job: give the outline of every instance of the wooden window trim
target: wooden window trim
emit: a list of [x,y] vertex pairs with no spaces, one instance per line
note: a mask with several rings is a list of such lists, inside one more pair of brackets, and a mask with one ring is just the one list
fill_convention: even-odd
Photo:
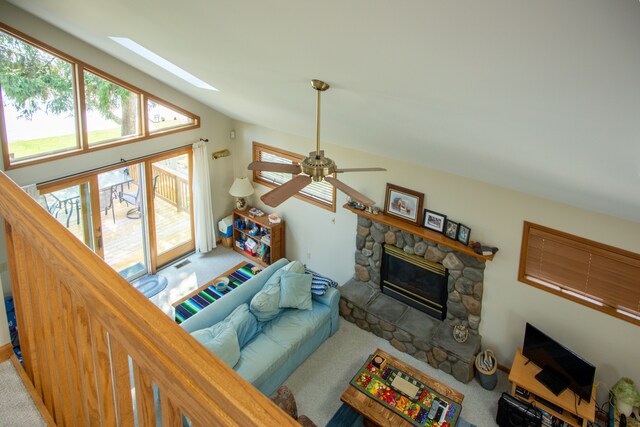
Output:
[[[295,153],[253,141],[252,146],[252,157],[253,161],[259,161],[259,153],[264,152],[286,158],[295,162],[299,162],[304,159],[305,156]],[[327,203],[323,203],[315,199],[300,193],[295,194],[293,197],[304,201],[332,212],[336,212],[336,189],[332,185],[332,197],[331,206]],[[279,185],[273,183],[263,179],[260,175],[258,171],[253,170],[253,182],[272,188],[277,188]]]
[[[76,136],[80,141],[78,148],[59,153],[45,154],[36,158],[10,161],[9,150],[5,123],[1,89],[0,93],[0,142],[2,147],[4,167],[5,171],[38,164],[106,149],[190,130],[200,128],[201,124],[200,117],[161,98],[151,94],[57,49],[5,24],[0,22],[0,31],[4,32],[9,35],[63,60],[71,63],[74,68],[74,101],[76,105]],[[89,72],[135,93],[139,98],[138,128],[141,130],[139,135],[131,136],[102,142],[89,146],[86,128],[86,110],[84,100],[83,70]],[[149,133],[147,117],[147,100],[151,100],[176,111],[192,119],[194,123]]]
[[[640,325],[640,318],[637,318],[640,307],[637,312],[627,315],[620,313],[616,307],[612,306],[612,301],[608,301],[598,297],[591,295],[591,299],[600,303],[593,302],[571,294],[572,290],[568,287],[558,282],[539,281],[528,272],[526,266],[529,246],[529,238],[533,231],[540,231],[564,239],[570,240],[574,247],[615,262],[622,263],[636,269],[640,272],[640,254],[635,253],[547,227],[525,221],[523,228],[523,233],[518,276],[519,281],[534,287],[610,315],[636,325]],[[640,278],[636,286],[640,287]],[[583,295],[589,297],[588,293]]]

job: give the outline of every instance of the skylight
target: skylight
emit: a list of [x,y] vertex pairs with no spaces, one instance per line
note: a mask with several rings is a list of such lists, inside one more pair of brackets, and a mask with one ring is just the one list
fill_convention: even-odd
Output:
[[220,91],[181,68],[151,51],[132,40],[128,38],[120,37],[110,37],[109,38],[144,58],[168,71],[195,86],[199,88],[216,91]]

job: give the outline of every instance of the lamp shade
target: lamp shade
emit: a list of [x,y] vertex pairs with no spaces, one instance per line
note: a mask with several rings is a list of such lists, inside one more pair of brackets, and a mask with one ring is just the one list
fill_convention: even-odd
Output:
[[254,189],[251,184],[248,178],[244,177],[245,178],[236,178],[234,182],[229,191],[229,195],[236,197],[246,197],[254,193]]

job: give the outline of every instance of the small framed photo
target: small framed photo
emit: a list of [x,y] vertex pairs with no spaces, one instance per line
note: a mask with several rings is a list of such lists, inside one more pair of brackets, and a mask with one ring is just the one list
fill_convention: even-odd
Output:
[[455,222],[448,219],[447,218],[446,222],[444,234],[449,238],[455,240],[457,239],[458,233],[459,224]]
[[385,214],[420,226],[420,213],[422,213],[425,194],[408,189],[388,183],[387,182],[384,210]]
[[471,230],[470,228],[460,223],[458,229],[458,235],[457,237],[458,241],[459,241],[465,245],[468,245],[469,243],[470,234]]
[[434,230],[441,233],[444,231],[446,220],[446,215],[441,214],[424,208],[423,227]]

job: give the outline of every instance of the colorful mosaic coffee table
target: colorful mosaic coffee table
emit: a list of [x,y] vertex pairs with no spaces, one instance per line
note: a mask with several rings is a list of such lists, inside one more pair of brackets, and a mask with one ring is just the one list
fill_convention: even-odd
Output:
[[[454,427],[462,409],[463,394],[443,384],[383,351],[378,349],[367,360],[354,377],[341,397],[342,401],[364,416],[366,426],[403,426]],[[438,406],[443,406],[436,418],[434,414]],[[432,406],[434,410],[430,418]]]

